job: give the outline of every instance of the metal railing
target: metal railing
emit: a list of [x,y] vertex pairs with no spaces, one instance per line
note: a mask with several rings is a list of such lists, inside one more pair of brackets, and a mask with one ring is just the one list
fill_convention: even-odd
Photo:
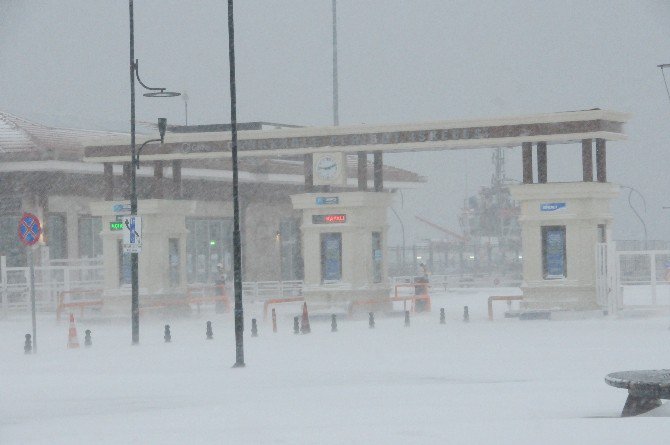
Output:
[[[90,260],[55,260],[50,262],[48,266],[35,265],[35,291],[36,309],[40,311],[55,311],[58,304],[58,294],[62,291],[71,291],[75,289],[90,289],[102,287],[103,279],[102,259],[92,259]],[[3,317],[12,312],[21,312],[30,309],[29,272],[29,267],[7,267],[6,259],[3,255],[0,259],[0,305]]]
[[617,251],[617,258],[619,277],[619,283],[622,291],[621,304],[624,307],[670,306],[670,250],[649,250],[645,251]]

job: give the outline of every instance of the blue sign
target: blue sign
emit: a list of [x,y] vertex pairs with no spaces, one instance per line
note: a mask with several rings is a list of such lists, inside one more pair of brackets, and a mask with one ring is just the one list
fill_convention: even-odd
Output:
[[42,232],[40,222],[37,216],[30,213],[24,213],[18,225],[18,235],[19,239],[24,245],[29,246],[36,244],[39,240]]
[[129,204],[114,204],[111,210],[115,213],[119,213],[130,212],[131,208]]
[[542,203],[540,206],[540,211],[546,212],[550,211],[554,211],[566,208],[566,204],[565,202],[562,202],[558,203]]
[[336,197],[316,197],[316,204],[319,205],[332,205],[339,204],[339,197],[335,196]]

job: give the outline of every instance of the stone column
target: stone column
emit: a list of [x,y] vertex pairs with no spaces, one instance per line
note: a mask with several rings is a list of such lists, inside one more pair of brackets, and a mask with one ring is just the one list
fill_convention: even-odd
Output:
[[152,188],[152,198],[159,199],[164,199],[163,178],[163,161],[154,161],[154,172]]
[[593,182],[593,173],[592,150],[592,139],[582,139],[582,155],[583,177],[583,182]]
[[606,173],[606,143],[605,139],[598,138],[596,141],[596,158],[597,182],[607,182]]
[[314,191],[313,172],[313,156],[311,153],[304,155],[304,188],[306,193],[310,193]]
[[373,169],[374,175],[374,191],[379,192],[383,191],[383,159],[381,151],[375,151],[374,154],[374,162],[373,160],[374,165]]
[[181,172],[182,160],[173,160],[172,163],[173,188],[173,199],[182,199],[182,177]]
[[358,161],[357,165],[358,169],[358,191],[367,191],[367,152],[358,152]]
[[532,142],[523,142],[522,145],[522,157],[523,179],[523,184],[532,184],[533,182],[532,154]]
[[537,155],[538,177],[538,183],[547,183],[547,142],[537,142]]

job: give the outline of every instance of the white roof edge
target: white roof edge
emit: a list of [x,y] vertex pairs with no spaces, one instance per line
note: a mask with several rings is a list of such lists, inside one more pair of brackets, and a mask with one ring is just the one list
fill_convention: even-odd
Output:
[[[99,163],[68,161],[18,161],[0,163],[0,172],[60,172],[86,174],[104,174],[103,164]],[[304,184],[304,176],[291,174],[268,174],[245,172],[239,172],[239,178],[241,182],[250,182],[254,183],[261,182],[276,184]],[[182,168],[182,178],[208,179],[214,181],[232,181],[232,170],[223,170],[188,168]],[[415,188],[422,184],[421,182],[407,182],[385,181],[385,186],[391,188]],[[139,177],[153,177],[153,168],[142,168],[137,171]],[[172,178],[172,169],[168,167],[165,171],[164,177]],[[121,166],[115,166],[114,175],[122,175],[122,170]],[[356,179],[348,178],[348,185],[356,185]],[[368,185],[373,186],[370,180]]]
[[[370,144],[365,146],[365,151],[382,151],[386,153],[401,152],[436,151],[446,150],[512,147],[521,146],[523,142],[543,142],[559,144],[575,143],[580,140],[601,138],[612,141],[628,139],[625,134],[602,131],[595,132],[546,135],[496,138],[465,139],[444,141],[399,143],[395,144]],[[292,148],[267,150],[243,151],[238,152],[238,157],[254,157],[293,156],[319,152],[332,152],[355,153],[361,151],[360,146],[343,146],[331,147],[325,146],[323,147]],[[193,153],[146,154],[141,157],[144,161],[190,159],[206,159],[231,158],[231,152],[227,151],[215,151],[217,152]],[[111,162],[115,163],[128,162],[128,155],[122,156],[96,157],[85,157],[83,162]]]
[[[527,124],[540,123],[551,123],[594,120],[606,120],[625,123],[633,116],[629,113],[607,110],[596,109],[588,110],[501,117],[495,118],[474,119],[397,124],[339,126],[290,128],[278,130],[255,130],[238,132],[238,140],[292,137],[303,137],[366,133],[374,133],[398,131],[418,131],[436,129],[460,128]],[[230,141],[230,132],[207,132],[205,133],[169,133],[166,137],[169,143],[216,141]],[[124,135],[123,137],[107,139],[103,142],[98,139],[81,142],[86,146],[97,146],[128,145],[130,135]],[[154,137],[143,135],[137,135],[139,144]]]

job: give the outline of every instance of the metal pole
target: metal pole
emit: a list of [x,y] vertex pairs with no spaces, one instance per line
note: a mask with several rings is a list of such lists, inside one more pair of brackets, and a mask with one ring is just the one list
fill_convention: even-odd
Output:
[[234,278],[234,297],[235,301],[234,314],[236,349],[236,361],[233,367],[244,367],[243,330],[242,278],[241,269],[241,250],[239,197],[238,178],[237,135],[236,110],[235,58],[234,51],[233,0],[228,0],[228,21],[229,43],[230,92],[231,112],[231,148],[233,179],[233,209],[234,213],[233,226],[233,256]]
[[35,290],[35,280],[34,263],[32,250],[32,246],[27,247],[27,258],[29,265],[30,292],[31,302],[31,306],[33,341],[33,353],[37,353],[37,347],[36,324],[36,313]]
[[[135,66],[134,43],[134,31],[133,0],[129,0],[130,34],[130,77],[131,99],[131,163],[130,168],[131,190],[130,197],[131,213],[132,217],[137,215],[136,164],[135,125]],[[139,344],[139,299],[138,290],[139,286],[138,279],[138,253],[134,252],[131,255],[131,314],[132,336],[132,344]]]
[[333,120],[334,126],[339,126],[339,108],[338,85],[338,74],[337,51],[337,25],[336,0],[332,0],[332,10],[333,54]]

